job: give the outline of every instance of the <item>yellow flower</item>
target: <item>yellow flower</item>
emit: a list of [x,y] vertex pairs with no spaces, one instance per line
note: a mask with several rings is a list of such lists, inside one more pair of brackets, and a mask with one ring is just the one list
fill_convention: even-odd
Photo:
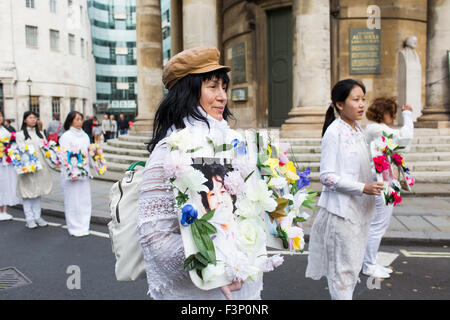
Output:
[[19,160],[21,159],[19,155],[16,155],[16,156],[17,161],[21,161]]
[[25,151],[28,151],[29,147],[28,145],[25,145]]
[[273,158],[269,158],[264,164],[269,166],[272,171],[271,177],[277,177],[278,175],[277,171],[275,170],[279,165],[279,159]]
[[51,156],[49,151],[48,150],[45,154],[46,157],[49,158],[51,157],[49,156]]
[[301,248],[301,240],[300,236],[296,236],[298,237],[293,238],[294,245],[294,249],[296,250],[300,250]]
[[292,161],[289,161],[285,166],[281,166],[279,169],[280,173],[281,173],[288,179],[289,183],[293,183],[299,179],[299,177],[296,173],[297,171]]
[[4,153],[0,151],[0,158],[3,158],[4,157]]
[[36,171],[36,167],[33,165],[31,165],[31,168],[30,168],[32,172],[35,172]]
[[271,157],[272,151],[270,145],[268,145],[267,148],[269,159]]

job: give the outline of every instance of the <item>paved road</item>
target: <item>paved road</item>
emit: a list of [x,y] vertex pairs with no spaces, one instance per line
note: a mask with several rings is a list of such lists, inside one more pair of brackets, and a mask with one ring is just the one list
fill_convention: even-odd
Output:
[[[51,216],[48,220],[58,225],[31,230],[25,229],[25,222],[16,220],[0,223],[0,269],[13,266],[33,282],[23,286],[6,290],[0,290],[0,300],[8,300],[23,299],[27,300],[46,299],[82,300],[86,299],[139,300],[146,299],[147,284],[145,280],[134,282],[116,282],[114,274],[114,259],[107,234],[107,228],[103,225],[91,225],[95,234],[82,238],[70,237],[63,227],[65,220]],[[448,272],[450,264],[450,250],[447,246],[431,247],[411,247],[383,246],[381,249],[390,260],[394,259],[391,265],[395,271],[391,279],[380,282],[380,289],[368,290],[367,285],[367,277],[361,275],[361,281],[355,292],[355,299],[450,299],[450,276]],[[262,299],[304,300],[317,299],[329,299],[326,280],[315,281],[304,278],[307,259],[307,255],[284,255],[285,263],[276,271],[264,276],[265,288],[262,294]],[[80,282],[72,281],[78,270],[68,270],[69,266],[79,266]],[[22,218],[23,213],[18,210],[10,210],[16,218]],[[75,288],[79,284],[81,289]]]

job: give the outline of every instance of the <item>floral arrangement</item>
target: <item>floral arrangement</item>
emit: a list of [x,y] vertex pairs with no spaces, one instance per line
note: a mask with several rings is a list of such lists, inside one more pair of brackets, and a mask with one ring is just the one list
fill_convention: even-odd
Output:
[[317,193],[310,189],[307,189],[310,183],[310,168],[300,171],[296,162],[289,160],[287,153],[291,148],[290,144],[286,143],[275,144],[272,138],[267,135],[256,132],[255,140],[257,144],[258,153],[257,164],[260,174],[267,185],[272,198],[276,201],[277,205],[275,209],[267,211],[268,221],[267,221],[270,234],[277,239],[280,245],[276,245],[277,248],[303,252],[305,243],[303,229],[301,223],[306,221],[309,217],[309,214],[303,211],[302,207],[315,210],[314,205]]
[[41,148],[46,160],[48,161],[51,166],[60,168],[59,167],[61,166],[61,161],[59,156],[58,156],[60,149],[60,147],[55,141],[51,140],[47,140],[49,141],[44,141],[40,148]]
[[70,148],[61,147],[58,154],[62,165],[62,170],[64,170],[65,177],[67,180],[71,180],[74,178],[83,179],[89,177],[88,164],[88,158],[87,153],[82,152],[79,148],[74,147]]
[[[383,191],[384,199],[387,205],[392,203],[395,206],[401,203],[402,199],[401,195],[402,189],[409,191],[411,186],[414,185],[415,181],[406,165],[402,156],[397,152],[405,148],[393,142],[393,135],[388,135],[384,130],[382,136],[371,143],[371,150],[376,173],[377,177],[377,181],[386,183]],[[393,168],[397,168],[398,174],[397,178],[394,174]]]
[[101,148],[98,144],[91,144],[89,147],[89,155],[92,159],[94,163],[94,167],[96,172],[100,175],[103,175],[107,170],[107,166],[106,161],[104,157],[103,152]]
[[12,163],[12,159],[11,158],[8,154],[11,146],[15,141],[16,137],[16,132],[12,132],[10,136],[6,137],[0,138],[0,162],[4,165],[6,165]]
[[15,143],[8,149],[8,155],[15,169],[17,174],[35,173],[37,171],[42,169],[42,165],[39,159],[37,152],[32,144],[25,144],[24,146],[20,146]]
[[[282,256],[267,257],[266,248],[266,235],[262,218],[265,211],[273,211],[277,205],[266,184],[254,174],[256,167],[250,165],[245,156],[247,152],[244,141],[232,139],[230,143],[222,143],[212,136],[200,135],[196,136],[186,128],[172,133],[166,142],[171,148],[167,156],[164,169],[175,194],[175,206],[179,212],[182,238],[184,243],[186,258],[184,262],[184,270],[190,274],[194,284],[203,289],[210,289],[226,285],[234,281],[257,280],[262,273],[271,271],[283,262]],[[229,157],[218,158],[214,156],[225,151]],[[201,152],[203,158],[193,157],[197,152]],[[204,158],[207,154],[212,158]]]

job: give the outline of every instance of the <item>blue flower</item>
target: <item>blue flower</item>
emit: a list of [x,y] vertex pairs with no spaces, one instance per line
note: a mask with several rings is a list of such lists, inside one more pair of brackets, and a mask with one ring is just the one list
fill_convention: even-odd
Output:
[[310,168],[308,168],[303,172],[297,171],[297,175],[300,177],[297,184],[298,189],[301,189],[309,185],[311,180],[311,177],[307,177],[310,175]]
[[230,142],[235,150],[235,152],[239,155],[246,155],[247,153],[246,145],[244,141],[240,141],[237,139],[235,139]]
[[188,204],[182,208],[182,217],[180,221],[180,223],[184,226],[188,226],[188,225],[193,223],[197,218],[198,214],[198,212],[192,205]]

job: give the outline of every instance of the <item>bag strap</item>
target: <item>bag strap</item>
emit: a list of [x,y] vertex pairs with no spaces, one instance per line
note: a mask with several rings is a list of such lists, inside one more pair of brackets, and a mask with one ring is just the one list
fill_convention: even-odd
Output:
[[59,123],[57,130],[57,134],[59,132],[62,122],[59,122]]
[[145,167],[146,163],[147,162],[142,161],[138,161],[133,163],[125,170],[128,171],[134,171],[134,170],[136,166],[140,166]]

